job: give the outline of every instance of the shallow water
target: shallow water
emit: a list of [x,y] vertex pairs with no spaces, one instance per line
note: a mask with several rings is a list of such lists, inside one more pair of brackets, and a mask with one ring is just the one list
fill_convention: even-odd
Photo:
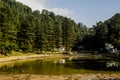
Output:
[[106,72],[109,73],[114,72],[118,72],[119,74],[120,70],[120,63],[119,61],[115,61],[111,59],[96,59],[92,58],[94,59],[78,58],[67,58],[55,59],[51,59],[47,58],[49,59],[41,59],[26,61],[21,61],[10,63],[0,67],[0,73],[3,74],[33,74],[50,75],[59,75],[72,74],[89,73],[95,73],[102,72],[100,73],[104,72],[102,73]]

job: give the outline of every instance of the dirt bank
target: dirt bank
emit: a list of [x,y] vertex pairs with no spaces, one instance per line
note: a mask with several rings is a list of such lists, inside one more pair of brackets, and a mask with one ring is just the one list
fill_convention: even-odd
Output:
[[[36,59],[36,58],[43,58],[46,57],[46,58],[52,58],[52,57],[55,58],[55,57],[65,57],[65,56],[62,55],[60,54],[40,54],[40,55],[34,54],[34,55],[8,56],[8,57],[3,57],[3,58],[0,58],[0,63],[4,63],[5,62],[17,61],[18,60]],[[67,56],[66,57],[67,57]]]
[[41,75],[36,75],[24,74],[20,74],[18,75],[0,75],[0,80],[120,80],[120,74],[79,74],[67,75],[55,76]]
[[33,55],[28,55],[14,56],[8,56],[1,58],[0,59],[0,63],[2,63],[14,61],[21,60],[33,59],[40,58],[59,58],[72,57],[89,57],[91,56],[84,54],[74,55],[70,55],[56,54],[31,54]]

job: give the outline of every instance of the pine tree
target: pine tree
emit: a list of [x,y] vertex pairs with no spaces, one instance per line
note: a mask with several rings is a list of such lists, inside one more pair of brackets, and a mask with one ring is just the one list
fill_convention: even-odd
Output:
[[32,17],[31,16],[27,16],[29,17],[22,21],[24,22],[21,23],[21,27],[18,33],[18,41],[19,43],[18,44],[21,50],[26,52],[33,51],[34,41],[34,36],[35,38],[34,34],[35,35],[34,27],[32,23],[31,24],[32,20]]

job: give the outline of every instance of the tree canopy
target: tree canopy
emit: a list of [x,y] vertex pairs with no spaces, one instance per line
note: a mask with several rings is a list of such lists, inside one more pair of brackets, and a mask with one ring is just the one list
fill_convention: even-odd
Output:
[[13,51],[33,52],[36,51],[51,51],[56,48],[65,47],[66,50],[71,50],[72,48],[75,44],[78,39],[81,30],[82,25],[77,25],[77,23],[75,23],[75,21],[69,18],[58,15],[55,15],[54,13],[44,9],[43,8],[42,12],[38,11],[39,10],[34,11],[29,7],[19,2],[17,2],[14,0],[0,0],[0,52],[4,52],[7,53]]
[[57,48],[63,47],[68,51],[73,49],[74,51],[79,45],[85,46],[86,50],[103,50],[104,48],[104,44],[107,43],[112,43],[116,48],[120,49],[120,14],[118,13],[111,18],[103,22],[99,22],[91,28],[89,28],[85,25],[81,23],[78,23],[78,24],[73,20],[69,18],[58,15],[55,15],[54,13],[44,9],[43,9],[41,13],[39,10],[33,11],[30,7],[23,4],[14,0],[0,0],[0,53],[11,53],[11,51],[18,51],[29,52],[33,52],[40,51],[38,52],[47,51],[52,51]]

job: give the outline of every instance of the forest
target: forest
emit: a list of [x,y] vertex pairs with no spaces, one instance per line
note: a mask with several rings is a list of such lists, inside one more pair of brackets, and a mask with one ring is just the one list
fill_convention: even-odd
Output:
[[85,50],[93,50],[104,51],[105,49],[105,43],[110,43],[114,45],[117,49],[120,49],[120,13],[116,13],[114,16],[107,20],[103,22],[101,21],[97,22],[96,24],[91,27],[88,27],[80,22],[81,23],[76,23],[75,21],[70,18],[58,15],[55,15],[55,13],[49,11],[44,9],[43,9],[41,13],[39,10],[34,11],[28,6],[14,0],[0,0],[0,53],[11,53],[12,51],[33,52],[33,53],[37,51],[39,52],[46,51],[52,51],[61,47],[64,47],[66,51],[77,50],[78,46],[85,46]]

